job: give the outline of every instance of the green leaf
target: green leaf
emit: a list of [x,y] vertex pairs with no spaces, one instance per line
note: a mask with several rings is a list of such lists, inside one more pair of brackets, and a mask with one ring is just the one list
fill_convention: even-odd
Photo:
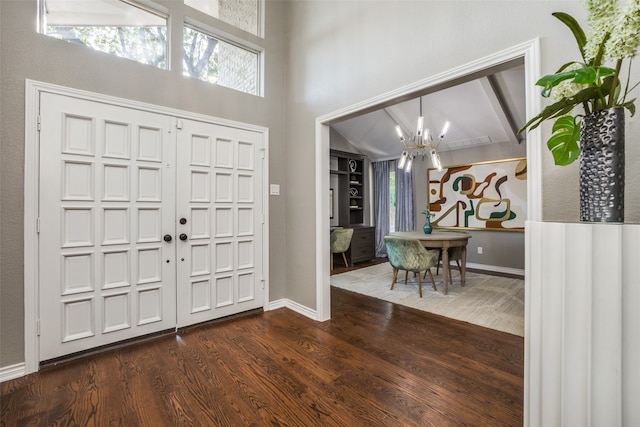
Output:
[[531,130],[537,128],[543,121],[565,115],[570,112],[575,106],[583,104],[585,102],[602,99],[607,93],[607,88],[610,87],[610,83],[607,87],[606,81],[601,88],[605,91],[603,92],[597,87],[589,87],[582,90],[571,97],[563,99],[544,108],[541,113],[531,119],[520,129],[519,133],[527,129]]
[[604,67],[603,66],[599,67],[595,67],[597,74],[597,78],[600,78],[608,76],[615,74],[616,70],[608,67]]
[[635,113],[636,109],[635,108],[635,101],[636,99],[635,98],[631,100],[622,104],[621,106],[629,110],[631,117],[633,117]]
[[571,16],[563,12],[555,12],[551,14],[558,19],[568,27],[572,32],[575,38],[582,57],[585,63],[586,61],[584,50],[587,40],[586,36],[583,30],[577,21]]
[[596,81],[598,75],[597,70],[592,67],[585,67],[585,68],[574,70],[574,77],[573,82],[579,84],[590,84]]
[[605,50],[605,46],[610,37],[610,33],[606,33],[599,47],[598,51],[593,59],[591,63],[593,65],[601,64],[604,54]]
[[543,97],[547,97],[550,95],[552,88],[553,88],[563,81],[571,79],[573,83],[586,85],[590,85],[595,83],[602,77],[610,76],[615,73],[615,70],[607,67],[594,67],[588,66],[577,69],[544,76],[537,81],[536,85],[544,87],[542,94]]
[[532,130],[538,127],[545,120],[564,115],[570,112],[576,105],[581,104],[581,101],[576,101],[573,97],[571,98],[564,99],[557,102],[544,108],[540,114],[531,119],[517,132],[520,133],[527,129]]
[[551,92],[552,88],[556,86],[563,81],[570,79],[574,79],[576,74],[575,71],[567,71],[565,72],[549,75],[544,76],[537,81],[536,85],[544,87],[542,94],[543,97],[549,97]]
[[562,72],[567,68],[576,64],[580,65],[582,67],[586,66],[586,65],[580,62],[574,61],[572,61],[562,65],[556,72],[555,74],[558,74]]
[[551,137],[547,142],[547,146],[553,156],[556,165],[566,166],[574,162],[579,157],[580,149],[578,142],[580,137],[580,128],[573,116],[564,116],[557,119],[554,124],[552,129],[553,133]]

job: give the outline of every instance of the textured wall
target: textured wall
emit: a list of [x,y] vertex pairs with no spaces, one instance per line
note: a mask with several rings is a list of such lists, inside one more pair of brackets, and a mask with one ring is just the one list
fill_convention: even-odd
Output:
[[[571,33],[550,14],[559,10],[570,13],[582,21],[585,15],[579,0],[558,2],[540,1],[426,1],[304,1],[288,3],[288,24],[290,28],[290,44],[288,82],[287,144],[289,157],[297,159],[287,169],[288,194],[287,205],[288,253],[287,296],[312,308],[315,303],[314,284],[315,268],[314,237],[310,225],[315,217],[315,197],[308,190],[314,188],[315,142],[314,118],[358,103],[539,37],[541,42],[541,68],[543,73],[552,73],[561,65],[579,56]],[[543,220],[578,221],[577,167],[556,167],[545,147],[535,147],[543,152]],[[634,183],[639,173],[632,167],[640,160],[640,145],[632,143],[639,137],[637,116],[627,125],[627,184]],[[627,221],[640,221],[640,191],[628,184],[627,195]],[[543,137],[548,137],[550,128],[545,125]]]
[[[265,65],[266,71],[264,99],[182,76],[181,54],[172,54],[171,71],[161,70],[64,42],[36,33],[36,0],[1,0],[2,13],[0,17],[1,98],[2,120],[0,127],[2,220],[0,226],[0,293],[0,366],[7,366],[24,361],[23,282],[23,199],[25,78],[111,95],[202,114],[264,126],[270,128],[270,181],[285,186],[285,174],[282,166],[285,156],[284,137],[285,47],[282,30],[283,4],[278,2],[266,2],[266,35],[263,42],[254,37],[253,41],[266,47]],[[272,235],[270,250],[270,300],[282,299],[285,294],[285,241],[278,237],[284,232],[284,197],[270,197],[270,228]],[[171,21],[173,34],[182,34],[181,17],[185,10],[180,2],[172,0],[156,0],[169,9],[172,16],[179,18]],[[174,52],[180,52],[181,45],[180,40],[172,46]]]

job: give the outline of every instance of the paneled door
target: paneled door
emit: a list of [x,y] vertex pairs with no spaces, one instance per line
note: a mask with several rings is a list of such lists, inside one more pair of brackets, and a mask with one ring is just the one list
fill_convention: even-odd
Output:
[[48,93],[41,93],[39,245],[40,362],[76,352],[175,327],[175,293],[176,267],[173,237],[175,226],[175,146],[171,139],[171,120],[169,116]]
[[264,193],[263,189],[264,145],[262,134],[254,131],[190,120],[178,120],[177,163],[177,270],[177,324],[181,327],[264,306],[263,247],[264,219],[263,215]]
[[38,245],[38,304],[39,361],[47,361],[82,351],[162,331],[170,330],[264,306],[264,210],[266,205],[264,188],[265,148],[264,133],[234,126],[180,118],[128,104],[113,103],[41,91],[40,95]]

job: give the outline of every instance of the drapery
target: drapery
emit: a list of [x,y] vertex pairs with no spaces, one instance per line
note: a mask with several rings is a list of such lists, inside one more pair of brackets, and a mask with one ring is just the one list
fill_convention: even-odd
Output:
[[389,234],[390,229],[389,222],[389,215],[390,211],[389,202],[390,172],[390,161],[372,162],[374,178],[374,201],[375,235],[375,253],[376,257],[383,257],[387,255],[384,237]]
[[395,224],[395,231],[414,231],[415,229],[413,190],[413,171],[407,172],[405,170],[397,168],[398,162],[396,162],[396,175],[395,179],[396,185],[396,201]]

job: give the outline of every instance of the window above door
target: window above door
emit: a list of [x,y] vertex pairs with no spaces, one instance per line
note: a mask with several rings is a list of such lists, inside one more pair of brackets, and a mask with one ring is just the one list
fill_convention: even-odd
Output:
[[[148,0],[39,0],[39,32],[72,43],[162,69],[171,71],[172,66],[170,46],[183,45],[183,52],[177,57],[182,58],[181,74],[257,96],[262,95],[261,83],[264,79],[263,62],[262,58],[264,51],[261,42],[263,30],[262,19],[263,0],[184,0],[184,5],[174,1],[165,6]],[[169,30],[170,19],[176,18],[184,24],[181,33]],[[174,59],[173,68],[178,65]]]

